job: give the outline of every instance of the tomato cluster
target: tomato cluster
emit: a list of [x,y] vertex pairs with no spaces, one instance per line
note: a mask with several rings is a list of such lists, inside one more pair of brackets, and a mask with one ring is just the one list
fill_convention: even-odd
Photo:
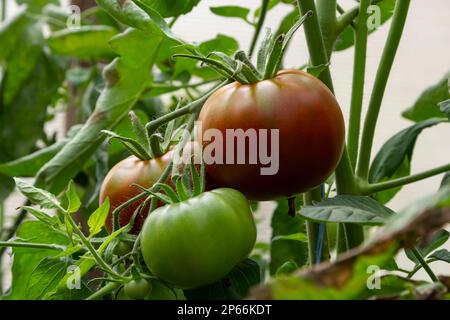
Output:
[[[252,141],[244,140],[244,149],[238,147],[235,142],[227,140],[237,138],[226,134],[228,130],[239,130],[244,133],[249,130],[270,132],[276,130],[277,140],[268,139],[256,142],[258,155],[262,149],[270,152],[271,161],[275,161],[276,171],[270,174],[261,174],[268,163],[260,159],[255,163],[222,162],[212,163],[205,161],[207,174],[218,188],[192,197],[186,200],[159,207],[147,217],[148,206],[136,218],[132,233],[141,232],[140,238],[142,255],[149,270],[159,279],[172,286],[184,289],[206,285],[220,280],[238,263],[249,255],[256,241],[256,229],[248,199],[265,200],[291,196],[308,190],[322,183],[335,169],[340,159],[344,143],[344,123],[341,111],[335,97],[317,78],[298,70],[283,70],[272,79],[250,84],[232,83],[215,92],[206,102],[200,114],[201,125],[197,136],[202,137],[211,129],[222,134],[223,142],[218,152],[226,155],[231,151],[236,160],[237,153],[243,150],[246,161],[253,157],[250,153]],[[132,156],[117,164],[106,177],[101,191],[100,202],[109,197],[111,204],[111,210],[106,226],[111,231],[113,210],[142,191],[133,184],[148,188],[157,182],[174,155],[170,152],[158,158],[144,161]],[[125,284],[123,291],[124,296],[135,299],[140,299],[152,290],[146,279]],[[126,225],[143,200],[138,200],[119,213],[119,226]],[[205,151],[213,144],[213,140],[201,140]]]

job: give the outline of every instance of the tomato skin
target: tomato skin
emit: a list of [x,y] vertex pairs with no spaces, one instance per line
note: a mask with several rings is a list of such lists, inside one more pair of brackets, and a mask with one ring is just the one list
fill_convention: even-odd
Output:
[[[143,192],[138,188],[131,184],[137,184],[147,188],[156,183],[166,167],[170,162],[172,156],[171,151],[159,158],[144,161],[134,156],[129,157],[116,164],[109,172],[105,178],[101,188],[99,200],[101,204],[108,196],[110,203],[110,211],[105,224],[107,230],[111,233],[113,222],[112,212],[119,206],[128,200]],[[142,199],[133,203],[125,209],[120,212],[119,217],[119,224],[121,227],[128,224],[134,212],[144,200]],[[137,215],[132,229],[129,233],[136,234],[140,232],[148,210],[148,206],[142,213]]]
[[123,289],[126,296],[134,300],[141,300],[143,299],[151,293],[152,287],[151,283],[149,282],[145,279],[141,278],[142,279],[132,280],[125,284]]
[[224,276],[239,262],[246,258],[252,250],[256,240],[256,228],[248,201],[241,193],[232,189],[222,188],[206,192],[185,201],[161,207],[152,212],[146,220],[141,233],[141,250],[146,264],[153,274],[161,280],[179,288],[192,288],[216,282]]
[[[113,222],[113,218],[112,214],[115,208],[116,208],[128,200],[140,194],[143,190],[131,185],[136,184],[148,188],[152,187],[158,180],[173,157],[173,150],[170,150],[161,157],[145,161],[133,156],[128,157],[115,165],[108,173],[104,180],[101,188],[99,200],[100,204],[108,197],[110,202],[110,210],[105,225],[108,232],[111,233]],[[119,213],[119,226],[122,227],[128,224],[138,206],[144,202],[145,198],[134,202]],[[147,205],[141,213],[136,216],[133,227],[130,231],[131,234],[138,234],[148,213],[149,205]],[[195,142],[191,142],[186,145],[183,153],[188,161],[191,154],[200,155],[200,146]],[[206,178],[206,189],[211,188],[211,182]],[[173,186],[169,178],[166,183]],[[157,204],[162,206],[162,203]]]
[[[225,147],[226,145],[226,129],[279,129],[279,171],[274,175],[260,175],[260,168],[269,165],[255,164],[238,164],[216,164],[206,163],[206,171],[218,187],[229,187],[242,191],[250,200],[266,200],[289,196],[306,191],[320,184],[335,170],[342,154],[345,136],[345,127],[342,112],[333,94],[320,80],[304,72],[296,70],[282,70],[275,78],[248,85],[232,83],[218,90],[206,102],[200,114],[201,128],[200,137],[209,129],[218,129],[222,133]],[[202,141],[205,150],[210,141]],[[248,159],[248,141],[246,147],[246,159]]]

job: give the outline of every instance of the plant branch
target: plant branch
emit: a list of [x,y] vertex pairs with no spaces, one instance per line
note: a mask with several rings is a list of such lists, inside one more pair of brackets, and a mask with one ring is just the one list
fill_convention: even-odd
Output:
[[[336,34],[338,35],[344,31],[346,27],[352,24],[354,20],[359,14],[360,10],[360,6],[356,6],[346,11],[341,15],[337,18],[336,29],[337,30]],[[365,11],[367,15],[367,8]],[[370,0],[369,0],[369,2],[370,4]]]
[[261,10],[259,18],[256,26],[248,53],[250,57],[252,57],[255,50],[258,39],[260,34],[266,17],[268,5],[269,5],[269,0],[262,0]]
[[415,257],[418,261],[421,266],[422,266],[433,282],[439,282],[439,280],[432,270],[431,269],[427,262],[426,262],[421,254],[416,248],[412,248],[411,251]]
[[202,107],[206,100],[217,90],[222,87],[230,81],[226,80],[213,88],[204,94],[203,96],[181,108],[166,114],[148,123],[146,126],[149,136],[160,126],[175,119],[190,113],[194,112]]
[[41,249],[45,249],[63,251],[65,250],[65,247],[63,246],[53,244],[37,243],[22,242],[12,241],[0,241],[0,247],[13,247],[24,248]]
[[419,173],[404,177],[383,182],[373,184],[369,184],[361,187],[361,193],[364,195],[368,195],[382,191],[398,187],[419,181],[442,173],[446,172],[450,170],[450,163],[445,165],[428,170]]
[[74,231],[79,237],[81,241],[92,255],[96,261],[97,263],[101,268],[112,276],[118,279],[123,280],[127,280],[124,277],[116,273],[103,259],[85,236],[73,219],[70,213],[66,213],[66,220],[67,218]]
[[[301,13],[305,13],[309,11],[313,11],[313,16],[306,20],[303,26],[304,27],[310,58],[312,65],[328,64],[328,58],[325,45],[322,36],[318,19],[316,15],[317,11],[313,0],[297,0]],[[355,178],[346,146],[344,146],[343,155],[335,171],[336,177],[336,185],[338,194],[356,194],[357,192],[356,178]],[[356,246],[364,240],[363,236],[364,236],[362,227],[358,225],[344,225],[344,228],[348,228],[347,233],[348,242],[352,244],[352,246]],[[330,90],[334,93],[329,66],[321,74],[319,77]]]
[[[114,231],[118,229],[119,227],[119,216],[120,212],[135,202],[140,200],[148,196],[148,192],[146,191],[145,191],[131,198],[113,210],[112,214],[113,218],[113,229]],[[159,191],[159,187],[158,183],[164,183],[167,179],[168,178],[171,171],[172,166],[172,162],[170,162],[164,170],[158,180],[155,184],[150,190],[153,192],[157,192]]]
[[111,293],[117,289],[121,286],[121,283],[113,282],[109,282],[109,283],[97,291],[93,293],[93,294],[86,298],[86,300],[97,300],[102,298],[106,295]]
[[353,76],[352,91],[348,135],[348,152],[353,168],[356,167],[358,148],[359,146],[360,128],[365,78],[366,55],[368,33],[367,20],[368,16],[367,9],[370,3],[370,0],[361,0],[360,5],[360,13],[356,27],[355,46],[355,52]]
[[410,2],[410,0],[400,0],[396,2],[392,21],[385,47],[381,59],[375,80],[364,125],[359,153],[357,172],[357,176],[365,180],[367,179],[373,141],[377,121],[388,80],[393,63],[400,41],[406,20]]

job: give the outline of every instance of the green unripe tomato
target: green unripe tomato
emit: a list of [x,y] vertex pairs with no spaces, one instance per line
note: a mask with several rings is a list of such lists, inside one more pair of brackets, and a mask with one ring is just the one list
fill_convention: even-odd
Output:
[[116,295],[115,299],[118,300],[133,300],[127,296],[124,291],[124,287],[120,288]]
[[206,192],[185,201],[161,207],[152,212],[146,220],[141,233],[141,249],[145,263],[155,276],[175,287],[186,289],[213,283],[221,279],[238,263],[249,255],[256,241],[256,227],[248,200],[238,191],[227,188],[222,188]]
[[150,282],[145,279],[141,278],[141,279],[132,280],[124,285],[124,292],[126,296],[134,300],[140,300],[144,299],[147,295],[149,295],[152,289],[152,286]]
[[132,245],[126,242],[122,241],[120,241],[116,246],[114,249],[114,254],[115,254],[120,257],[125,255],[132,251]]

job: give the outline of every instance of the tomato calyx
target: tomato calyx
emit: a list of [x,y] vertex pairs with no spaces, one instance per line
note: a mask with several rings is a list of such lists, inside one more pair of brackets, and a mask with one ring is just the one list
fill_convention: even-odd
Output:
[[[161,133],[157,132],[155,128],[150,129],[143,125],[137,116],[133,111],[129,111],[129,115],[136,138],[125,137],[108,130],[102,130],[101,132],[108,137],[109,140],[116,139],[133,155],[143,161],[146,161],[160,157],[169,151],[171,143],[175,134],[174,125],[168,125],[164,134],[164,138]],[[177,108],[181,105],[180,103]]]
[[253,84],[267,79],[271,79],[275,77],[280,69],[285,52],[291,39],[294,34],[304,22],[308,18],[314,13],[309,11],[294,23],[286,34],[273,34],[269,27],[257,55],[257,63],[256,67],[251,60],[243,50],[237,51],[232,58],[221,52],[210,52],[207,56],[203,56],[197,49],[190,47],[185,48],[191,53],[187,54],[175,54],[172,58],[186,58],[198,60],[207,65],[220,74],[228,79],[232,79],[242,84]]
[[205,191],[206,187],[205,176],[205,166],[202,160],[199,171],[197,169],[195,161],[195,155],[193,155],[190,160],[189,166],[185,166],[183,176],[175,177],[174,186],[175,184],[175,189],[165,183],[156,183],[154,186],[165,193],[155,192],[136,184],[132,185],[138,188],[166,204],[171,204],[181,202],[197,196]]

